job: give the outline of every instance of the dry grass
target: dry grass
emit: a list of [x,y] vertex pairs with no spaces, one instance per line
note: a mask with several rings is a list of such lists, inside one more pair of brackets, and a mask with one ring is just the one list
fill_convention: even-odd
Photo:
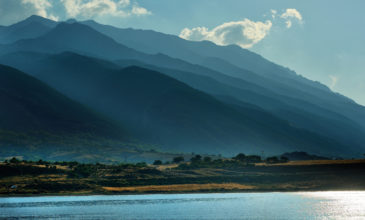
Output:
[[153,166],[158,170],[163,171],[167,169],[170,169],[178,167],[179,164],[169,164],[167,165],[161,165]]
[[286,166],[297,165],[295,166],[304,165],[322,165],[341,164],[354,164],[365,163],[365,159],[355,159],[353,160],[312,160],[294,161],[290,161],[287,163],[265,164],[267,163],[257,163],[254,165],[259,166]]
[[255,186],[246,185],[233,183],[226,183],[218,184],[213,183],[209,184],[185,184],[163,185],[157,185],[143,186],[121,187],[103,187],[103,189],[107,191],[118,192],[191,192],[195,191],[214,190],[246,190],[255,189]]

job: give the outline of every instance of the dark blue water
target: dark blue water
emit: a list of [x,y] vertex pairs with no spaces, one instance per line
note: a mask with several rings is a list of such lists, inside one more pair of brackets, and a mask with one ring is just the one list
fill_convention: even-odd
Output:
[[365,219],[365,192],[351,191],[353,192],[316,192],[294,193],[227,193],[205,194],[177,194],[155,195],[129,195],[107,196],[65,196],[31,197],[0,198],[0,218],[7,219],[139,219],[225,219]]

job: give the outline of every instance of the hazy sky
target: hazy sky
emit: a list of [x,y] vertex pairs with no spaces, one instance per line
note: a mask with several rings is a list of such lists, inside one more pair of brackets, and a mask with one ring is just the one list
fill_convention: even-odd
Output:
[[272,61],[292,69],[308,78],[322,82],[334,90],[348,96],[365,106],[365,0],[359,0],[261,0],[248,1],[238,0],[74,0],[0,0],[0,25],[8,25],[35,14],[58,20],[64,20],[73,17],[80,20],[93,19],[99,22],[122,27],[129,27],[145,29],[151,29],[180,36],[192,40],[210,40],[222,45],[234,43],[260,54]]

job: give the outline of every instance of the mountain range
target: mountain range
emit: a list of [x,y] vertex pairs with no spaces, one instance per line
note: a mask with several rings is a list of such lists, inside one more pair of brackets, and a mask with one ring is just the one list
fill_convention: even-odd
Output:
[[[36,107],[47,120],[35,119],[46,124],[35,123],[27,118],[19,124],[20,117],[7,117],[6,115],[17,110],[19,105],[8,105],[9,99],[0,100],[1,104],[7,105],[7,113],[0,114],[8,122],[4,128],[17,132],[22,132],[19,128],[27,127],[34,130],[40,127],[45,131],[55,131],[59,123],[56,119],[62,118],[74,122],[78,121],[78,125],[65,125],[63,132],[74,134],[81,128],[105,138],[117,139],[121,146],[128,142],[124,134],[139,142],[153,145],[166,152],[176,152],[232,155],[239,152],[277,154],[290,151],[303,151],[325,156],[357,157],[365,151],[363,144],[365,140],[365,108],[346,97],[332,91],[324,85],[305,78],[288,69],[273,63],[250,51],[233,45],[227,46],[219,46],[207,41],[199,42],[186,41],[176,36],[145,30],[123,29],[88,21],[78,22],[74,20],[63,22],[56,22],[37,16],[33,16],[23,21],[0,29],[0,63],[21,70],[33,78],[28,83],[40,84],[39,80],[49,89],[41,93],[46,96],[56,93],[71,102],[75,109],[61,108],[56,105],[72,106],[58,101]],[[50,108],[59,109],[60,116],[51,120],[48,113]],[[38,100],[32,94],[19,90],[12,90],[15,94],[22,93],[29,100]],[[0,72],[20,72],[4,66]],[[25,156],[27,152],[19,147],[18,151]],[[28,112],[19,112],[19,115],[28,116]],[[3,74],[4,80],[12,74]],[[22,89],[20,84],[13,89]],[[9,83],[17,85],[16,80]],[[78,145],[77,141],[69,146]],[[53,96],[48,99],[56,100]],[[0,146],[4,144],[0,139]]]

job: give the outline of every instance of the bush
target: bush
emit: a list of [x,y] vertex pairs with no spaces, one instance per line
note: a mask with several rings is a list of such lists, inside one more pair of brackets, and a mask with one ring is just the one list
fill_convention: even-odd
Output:
[[153,164],[154,165],[162,165],[162,161],[160,160],[155,160]]
[[192,157],[190,161],[193,163],[196,163],[201,162],[202,156],[201,155],[197,155],[193,157]]
[[237,160],[243,162],[245,161],[246,157],[246,155],[242,153],[239,153],[239,154],[232,158],[232,159]]
[[183,156],[177,156],[179,157],[174,157],[173,159],[173,163],[179,163],[184,161],[185,160]]
[[281,156],[280,158],[280,162],[285,163],[289,162],[289,158],[285,157],[286,156]]
[[262,162],[261,157],[256,155],[249,155],[248,157],[247,155],[245,161],[248,163],[257,163]]
[[12,159],[11,158],[9,162],[11,163],[15,163],[16,164],[21,162],[16,158],[14,156]]
[[203,161],[206,163],[210,163],[212,160],[212,158],[207,156],[205,157],[204,157]]
[[272,157],[268,157],[266,160],[267,163],[279,163],[280,162],[278,158],[279,157],[274,156]]

